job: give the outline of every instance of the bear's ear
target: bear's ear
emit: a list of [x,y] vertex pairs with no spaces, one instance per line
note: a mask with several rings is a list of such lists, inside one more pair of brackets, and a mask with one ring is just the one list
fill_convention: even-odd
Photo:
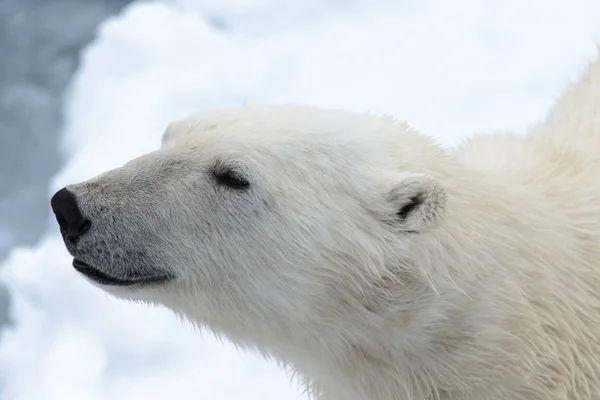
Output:
[[424,174],[403,174],[392,181],[392,186],[387,199],[392,205],[394,211],[394,215],[388,217],[395,228],[407,233],[419,233],[434,227],[443,218],[446,205],[446,192],[442,186],[431,176]]
[[172,121],[166,128],[163,134],[161,141],[161,146],[163,147],[170,142],[174,140],[177,135],[177,133],[180,129],[182,124],[182,121],[178,120],[174,121]]

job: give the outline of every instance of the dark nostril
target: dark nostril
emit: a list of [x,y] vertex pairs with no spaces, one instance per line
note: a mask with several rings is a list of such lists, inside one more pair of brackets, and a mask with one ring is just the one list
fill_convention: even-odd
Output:
[[77,241],[91,226],[91,222],[82,215],[77,203],[76,199],[73,193],[64,188],[54,194],[51,199],[51,206],[54,213],[64,239],[73,242]]

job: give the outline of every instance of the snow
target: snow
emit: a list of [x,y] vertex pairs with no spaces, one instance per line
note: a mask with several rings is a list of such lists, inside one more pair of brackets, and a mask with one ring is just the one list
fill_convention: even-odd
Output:
[[[53,181],[48,196],[66,183],[85,179],[158,147],[163,129],[173,119],[206,109],[239,104],[247,98],[273,103],[298,102],[392,114],[450,146],[469,133],[495,130],[522,130],[538,121],[563,87],[594,57],[600,37],[600,3],[595,0],[529,0],[487,0],[366,1],[314,0],[303,2],[264,0],[181,0],[166,2],[138,2],[102,25],[97,40],[87,48],[65,104],[65,122],[62,149],[70,161]],[[14,248],[0,275],[12,294],[14,328],[7,329],[0,341],[1,399],[22,400],[80,399],[149,400],[166,398],[223,400],[240,399],[301,399],[299,387],[276,364],[200,333],[165,310],[117,301],[76,276],[53,222],[47,220],[48,234],[35,248]]]

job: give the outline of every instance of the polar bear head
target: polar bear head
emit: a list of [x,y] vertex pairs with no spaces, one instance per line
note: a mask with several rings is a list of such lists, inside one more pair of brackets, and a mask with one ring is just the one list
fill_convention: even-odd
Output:
[[446,191],[436,176],[445,171],[446,153],[434,143],[390,118],[299,106],[269,106],[253,104],[237,108],[213,111],[170,124],[164,135],[161,148],[87,181],[68,186],[55,194],[51,203],[76,270],[93,283],[119,297],[161,304],[239,342],[258,343],[300,334],[305,338],[312,332],[342,331],[357,318],[385,319],[385,315],[406,306],[401,299],[417,295],[431,271],[419,254],[427,237],[446,219]]

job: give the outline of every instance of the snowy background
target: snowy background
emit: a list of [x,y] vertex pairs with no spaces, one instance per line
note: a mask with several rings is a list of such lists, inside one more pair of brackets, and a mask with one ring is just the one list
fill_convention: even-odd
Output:
[[275,103],[294,102],[390,113],[451,146],[467,134],[495,130],[523,130],[541,118],[558,93],[594,57],[600,38],[600,2],[596,0],[169,0],[159,1],[93,0],[0,0],[0,327],[0,398],[4,400],[72,400],[245,399],[275,400],[302,399],[297,386],[276,365],[197,332],[165,311],[116,301],[76,276],[49,212],[48,198],[67,182],[84,179],[157,147],[167,122],[198,110],[239,104],[246,98]]

